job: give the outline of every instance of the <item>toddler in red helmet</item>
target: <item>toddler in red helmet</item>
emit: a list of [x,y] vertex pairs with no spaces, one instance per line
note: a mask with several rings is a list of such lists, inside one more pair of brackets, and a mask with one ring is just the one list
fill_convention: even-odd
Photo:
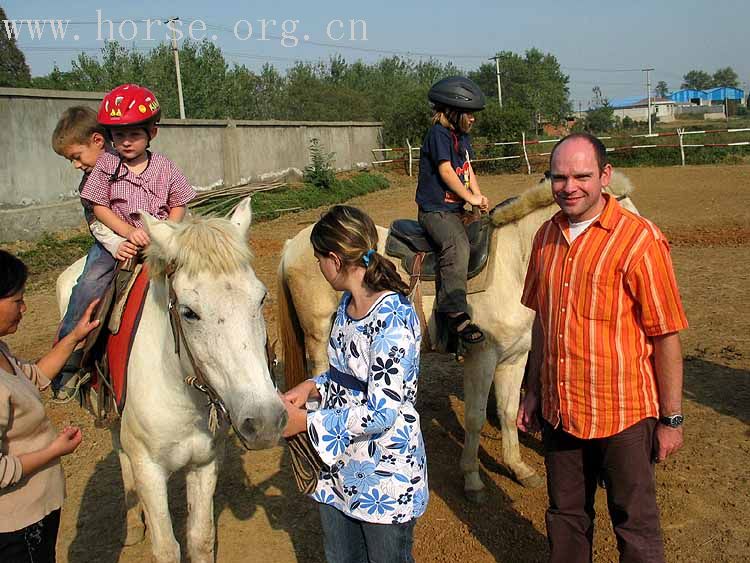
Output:
[[115,232],[140,248],[147,246],[150,241],[139,212],[144,211],[159,219],[180,222],[185,215],[187,203],[195,197],[195,191],[177,166],[165,156],[148,150],[151,140],[158,134],[157,124],[161,112],[158,100],[149,89],[134,84],[127,84],[116,87],[105,96],[100,106],[97,119],[107,130],[117,154],[101,154],[81,193],[82,198],[91,201],[96,218]]

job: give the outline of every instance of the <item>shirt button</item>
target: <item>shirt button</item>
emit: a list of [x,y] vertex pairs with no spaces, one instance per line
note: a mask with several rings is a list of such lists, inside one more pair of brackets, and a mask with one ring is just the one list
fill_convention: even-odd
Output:
[[574,260],[572,259],[574,258],[570,257],[568,259],[569,262],[571,262]]
[[563,338],[563,334],[561,332],[559,335],[559,338]]
[[564,312],[567,310],[565,309],[567,308],[563,307],[561,309],[562,312]]
[[561,358],[560,361],[562,363],[564,363],[564,358]]
[[568,284],[570,283],[566,282],[564,284],[565,287],[567,287],[570,285]]

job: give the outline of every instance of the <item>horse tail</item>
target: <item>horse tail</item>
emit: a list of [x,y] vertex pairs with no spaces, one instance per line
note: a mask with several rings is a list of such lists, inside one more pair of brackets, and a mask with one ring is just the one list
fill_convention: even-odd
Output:
[[282,344],[285,384],[287,391],[307,379],[304,333],[300,324],[289,287],[286,281],[285,270],[285,253],[282,253],[277,275],[277,301],[278,305],[277,314],[279,334]]

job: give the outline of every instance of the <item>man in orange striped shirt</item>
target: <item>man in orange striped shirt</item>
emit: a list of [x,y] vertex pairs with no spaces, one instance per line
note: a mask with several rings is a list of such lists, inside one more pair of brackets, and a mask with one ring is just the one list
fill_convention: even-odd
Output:
[[655,492],[653,461],[661,461],[682,446],[682,356],[678,331],[688,327],[675,280],[667,240],[654,224],[621,206],[615,198],[602,192],[611,179],[612,167],[606,160],[606,149],[599,139],[586,134],[573,134],[560,141],[552,151],[550,163],[553,196],[562,210],[542,226],[535,236],[522,299],[524,305],[536,311],[526,391],[519,409],[517,424],[524,431],[535,432],[542,425],[550,502],[546,519],[552,562],[591,561],[592,555],[594,500],[598,479],[604,479],[610,513],[622,562],[662,562],[664,557]]

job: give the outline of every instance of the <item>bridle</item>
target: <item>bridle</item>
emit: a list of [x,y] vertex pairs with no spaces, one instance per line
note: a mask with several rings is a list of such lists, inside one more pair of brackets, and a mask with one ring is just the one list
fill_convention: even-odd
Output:
[[[221,417],[229,423],[245,449],[252,449],[242,434],[237,428],[228,412],[223,400],[206,378],[204,374],[196,362],[185,336],[179,312],[179,302],[173,284],[173,277],[177,269],[174,263],[170,263],[167,267],[166,272],[169,299],[168,306],[171,327],[175,345],[175,353],[180,357],[180,350],[184,350],[191,365],[193,373],[185,377],[185,383],[206,395],[208,400],[209,416],[209,429],[214,435],[219,427]],[[272,378],[277,361],[273,346],[270,342],[266,331],[266,356],[269,372]]]

